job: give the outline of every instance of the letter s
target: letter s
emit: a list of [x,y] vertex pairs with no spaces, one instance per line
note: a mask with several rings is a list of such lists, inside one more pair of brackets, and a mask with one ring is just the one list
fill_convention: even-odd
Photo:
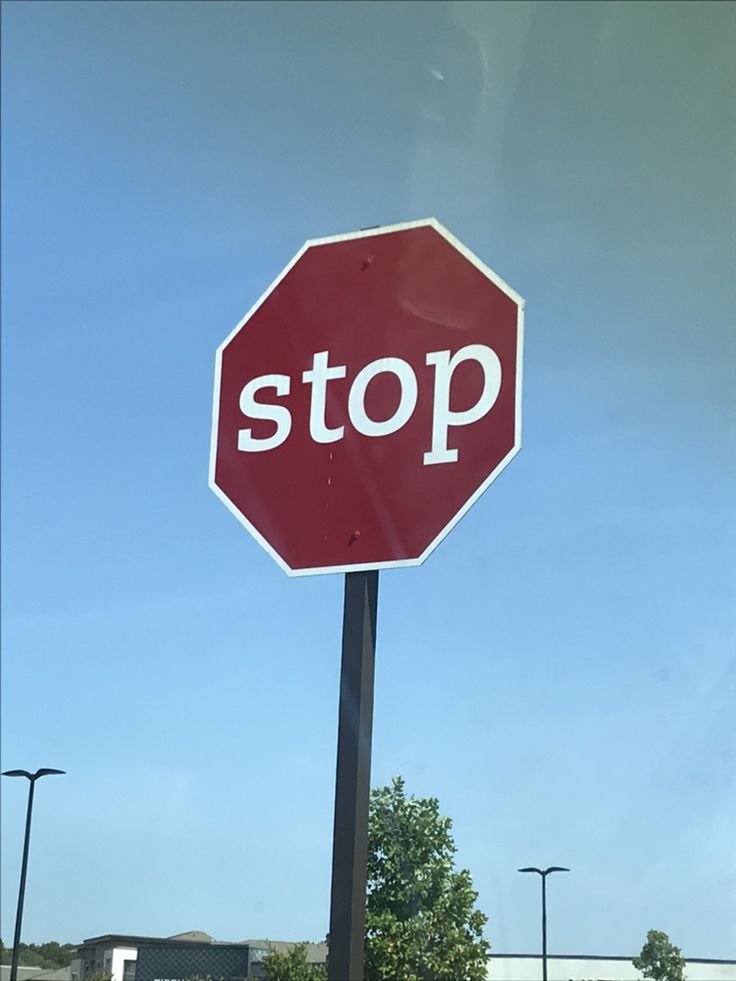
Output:
[[246,452],[260,452],[270,450],[282,444],[287,438],[291,430],[292,423],[291,414],[285,406],[255,402],[255,393],[264,388],[274,388],[278,397],[288,395],[290,390],[290,376],[278,374],[260,376],[249,381],[242,389],[239,400],[240,411],[252,419],[265,419],[276,423],[276,430],[272,436],[264,438],[256,438],[252,436],[252,430],[248,428],[238,431],[238,450]]

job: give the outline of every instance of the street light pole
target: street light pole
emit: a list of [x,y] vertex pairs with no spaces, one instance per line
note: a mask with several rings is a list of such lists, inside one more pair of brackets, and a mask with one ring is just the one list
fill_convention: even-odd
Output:
[[29,850],[33,800],[36,780],[47,775],[62,774],[66,771],[48,768],[43,768],[31,773],[25,770],[11,770],[3,772],[2,776],[19,777],[25,777],[29,782],[29,790],[26,817],[24,842],[22,858],[19,892],[13,946],[10,977],[10,981],[17,981],[19,950]]
[[523,873],[536,873],[541,876],[542,892],[542,981],[548,981],[547,956],[547,923],[546,900],[546,876],[554,872],[566,872],[571,871],[567,868],[563,867],[549,867],[543,870],[535,867],[525,867],[517,870]]

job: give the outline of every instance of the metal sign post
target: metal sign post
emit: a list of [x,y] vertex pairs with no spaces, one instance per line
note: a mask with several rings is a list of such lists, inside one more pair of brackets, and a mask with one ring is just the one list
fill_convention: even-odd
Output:
[[362,981],[365,929],[366,879],[374,684],[374,673],[378,586],[378,570],[346,573],[343,626],[332,874],[328,969],[328,981]]

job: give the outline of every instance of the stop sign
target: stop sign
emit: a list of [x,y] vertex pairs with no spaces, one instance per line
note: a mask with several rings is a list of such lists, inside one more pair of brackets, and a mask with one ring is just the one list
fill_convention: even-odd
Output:
[[523,300],[433,218],[309,241],[220,346],[216,358],[210,474],[210,487],[290,576],[419,565],[520,449],[520,427]]

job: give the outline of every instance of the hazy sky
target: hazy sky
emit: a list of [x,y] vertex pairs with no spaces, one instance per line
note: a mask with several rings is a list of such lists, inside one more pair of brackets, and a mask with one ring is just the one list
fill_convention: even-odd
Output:
[[[307,238],[434,215],[527,300],[523,450],[422,568],[381,573],[372,783],[402,774],[411,793],[436,796],[454,823],[459,862],[471,870],[496,952],[533,952],[539,949],[539,883],[514,872],[520,865],[562,864],[573,870],[550,881],[549,946],[559,953],[634,954],[650,928],[664,929],[689,957],[736,957],[735,767],[736,458],[734,290],[734,4],[723,3],[22,3],[5,0],[2,11],[3,533],[3,768],[53,766],[69,771],[38,786],[23,939],[73,941],[105,933],[169,934],[197,928],[224,939],[321,939],[327,931],[342,595],[340,575],[290,581],[206,487],[214,349]],[[2,939],[12,939],[26,787],[4,780]]]

